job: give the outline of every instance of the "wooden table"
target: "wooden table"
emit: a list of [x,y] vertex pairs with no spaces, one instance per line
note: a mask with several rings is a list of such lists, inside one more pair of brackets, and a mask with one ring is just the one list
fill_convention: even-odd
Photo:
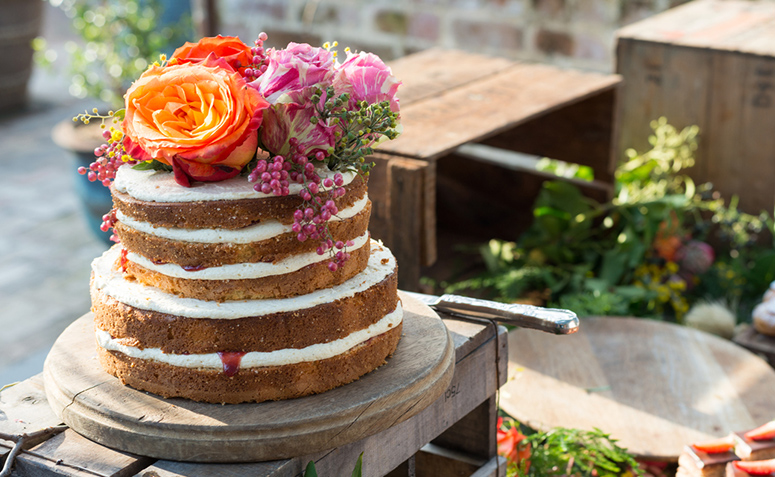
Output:
[[765,361],[731,342],[691,328],[650,320],[630,318],[585,318],[576,335],[558,337],[522,329],[509,334],[509,379],[501,394],[501,407],[528,426],[543,429],[559,426],[588,429],[599,428],[617,438],[620,444],[639,456],[654,460],[676,461],[684,445],[759,426],[775,417],[775,372]]
[[[166,461],[115,451],[92,442],[69,429],[55,435],[29,442],[16,460],[14,476],[43,476],[64,475],[81,477],[139,475],[145,477],[203,476],[298,476],[309,461],[315,461],[320,476],[349,475],[360,453],[364,453],[364,476],[379,476],[436,475],[440,468],[448,475],[505,476],[505,466],[496,459],[495,425],[497,420],[495,393],[506,377],[507,342],[505,328],[497,328],[489,322],[471,322],[445,318],[444,322],[450,331],[455,347],[455,370],[451,385],[440,398],[419,414],[380,433],[341,447],[316,454],[279,461],[244,464],[200,464]],[[61,423],[49,407],[43,390],[42,379],[39,375],[0,391],[0,432],[12,434],[27,433]],[[4,460],[12,443],[0,440],[0,463]]]
[[[431,49],[390,62],[394,75],[404,83],[399,89],[403,133],[397,139],[383,143],[375,157],[376,166],[370,177],[369,194],[374,204],[370,228],[374,237],[384,240],[403,265],[398,283],[402,289],[417,290],[422,267],[434,264],[437,257],[437,211],[444,221],[449,210],[459,228],[482,232],[486,241],[498,230],[480,219],[494,211],[509,210],[497,225],[512,228],[518,213],[531,214],[530,206],[543,181],[554,176],[539,173],[508,153],[513,151],[539,157],[543,156],[592,167],[596,182],[579,184],[588,195],[600,200],[608,199],[612,191],[616,132],[615,109],[620,77],[562,69],[546,65],[523,63],[453,50]],[[453,191],[460,203],[443,194],[449,190]],[[465,200],[472,194],[484,202]]]

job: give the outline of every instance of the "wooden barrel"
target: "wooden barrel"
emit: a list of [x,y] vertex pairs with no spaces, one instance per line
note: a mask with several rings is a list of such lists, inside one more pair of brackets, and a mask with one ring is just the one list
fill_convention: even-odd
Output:
[[38,35],[41,23],[43,2],[39,0],[0,0],[0,49],[3,53],[3,58],[0,64],[0,110],[5,110],[20,106],[26,101],[26,94],[27,84],[32,71],[32,62],[33,50],[31,44],[32,40]]

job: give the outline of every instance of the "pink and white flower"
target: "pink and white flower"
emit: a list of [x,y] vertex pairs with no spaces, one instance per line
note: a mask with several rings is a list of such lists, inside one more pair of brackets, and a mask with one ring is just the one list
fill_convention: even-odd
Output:
[[310,86],[320,85],[324,90],[330,83],[334,70],[334,54],[324,48],[316,48],[306,44],[298,44],[291,42],[284,50],[271,49],[267,53],[268,62],[266,71],[252,84],[270,104],[276,104],[282,95],[302,90]]
[[[301,90],[288,93],[281,96],[276,104],[265,111],[261,131],[261,139],[263,147],[274,155],[287,155],[290,151],[290,138],[295,138],[302,149],[305,156],[310,156],[319,151],[326,152],[335,145],[334,126],[325,124],[317,114],[310,98],[315,92],[315,87],[311,86]],[[326,99],[324,94],[317,106],[321,108]]]
[[402,83],[393,76],[389,67],[385,65],[379,57],[371,53],[360,52],[356,54],[348,52],[346,61],[338,67],[333,80],[333,85],[337,94],[350,93],[350,109],[355,109],[357,102],[364,101],[370,104],[378,103],[384,101],[389,101],[391,111],[399,112],[399,101],[396,95],[398,88]]

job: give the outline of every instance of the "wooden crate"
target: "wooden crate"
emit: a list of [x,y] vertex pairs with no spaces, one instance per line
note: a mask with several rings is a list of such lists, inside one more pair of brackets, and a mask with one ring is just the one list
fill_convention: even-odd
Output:
[[697,183],[712,182],[723,197],[739,196],[741,209],[753,213],[772,210],[775,194],[771,184],[775,178],[775,135],[771,134],[775,127],[775,2],[697,0],[621,29],[617,36],[617,71],[625,79],[620,102],[621,133],[619,143],[622,148],[648,149],[649,121],[664,116],[679,129],[696,123],[700,128],[700,142],[696,164],[689,172]]
[[[375,204],[371,228],[375,237],[383,239],[400,259],[399,287],[416,291],[423,267],[434,264],[437,256],[437,231],[449,226],[483,240],[497,237],[514,239],[519,230],[513,225],[526,225],[523,212],[529,212],[540,184],[551,176],[540,174],[511,152],[547,157],[592,167],[597,181],[581,185],[588,195],[601,201],[609,198],[613,189],[617,89],[621,80],[617,75],[605,75],[561,69],[544,65],[522,63],[452,50],[431,49],[396,60],[389,65],[403,84],[399,91],[403,132],[397,139],[381,145],[376,168],[370,180],[370,195]],[[507,210],[506,214],[491,214],[492,210]],[[496,215],[498,219],[494,224],[486,217]],[[503,236],[504,230],[512,236]]]
[[[68,476],[72,477],[121,476],[137,475],[144,477],[250,476],[294,477],[300,475],[309,461],[314,460],[319,474],[325,476],[349,475],[360,453],[364,453],[364,476],[390,476],[395,477],[439,475],[428,464],[429,454],[443,460],[446,469],[472,469],[472,461],[479,464],[475,475],[479,477],[504,477],[506,469],[502,459],[496,459],[496,390],[507,381],[507,331],[487,321],[465,321],[448,317],[444,319],[455,346],[455,369],[451,384],[442,396],[417,415],[382,432],[338,448],[312,455],[271,462],[236,464],[205,464],[164,461],[113,450],[90,441],[69,429],[28,442],[15,460],[14,476],[24,477]],[[38,375],[0,392],[0,432],[16,435],[58,425],[60,421],[50,409],[44,392],[42,376]],[[4,461],[13,444],[0,438],[0,464]],[[444,448],[446,453],[424,451],[416,456],[432,440],[435,449]]]

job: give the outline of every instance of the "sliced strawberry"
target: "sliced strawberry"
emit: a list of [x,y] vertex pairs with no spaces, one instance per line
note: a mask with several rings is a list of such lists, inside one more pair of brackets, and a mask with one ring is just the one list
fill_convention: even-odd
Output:
[[744,433],[744,437],[755,441],[763,440],[767,440],[775,438],[775,419],[761,426],[749,431]]
[[734,461],[733,464],[738,469],[753,475],[769,475],[775,472],[775,459],[768,459],[770,460],[754,461]]
[[709,454],[716,454],[730,451],[734,447],[735,443],[733,436],[730,435],[719,439],[691,444],[695,449]]

